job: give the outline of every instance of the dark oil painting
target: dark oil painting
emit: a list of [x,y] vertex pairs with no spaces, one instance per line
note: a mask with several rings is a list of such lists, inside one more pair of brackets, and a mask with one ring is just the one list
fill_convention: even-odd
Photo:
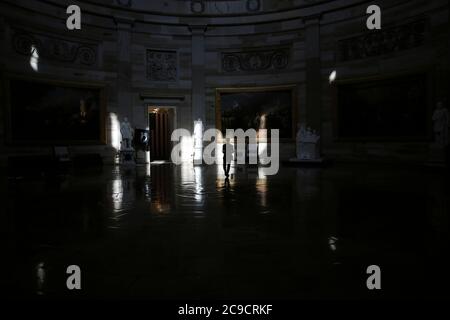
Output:
[[360,82],[352,84],[342,84],[338,86],[338,106],[337,115],[338,137],[343,138],[365,138],[369,139],[423,137],[427,135],[428,112],[427,85],[426,75],[410,76]]
[[76,87],[51,83],[17,79],[10,79],[10,134],[12,143],[43,143],[41,144],[100,142],[102,135],[101,114],[101,90],[97,88]]
[[280,138],[292,138],[293,107],[292,98],[292,89],[275,91],[273,90],[253,92],[220,92],[221,127],[224,134],[226,129],[241,129],[246,130],[252,128],[256,130],[261,129],[280,129]]

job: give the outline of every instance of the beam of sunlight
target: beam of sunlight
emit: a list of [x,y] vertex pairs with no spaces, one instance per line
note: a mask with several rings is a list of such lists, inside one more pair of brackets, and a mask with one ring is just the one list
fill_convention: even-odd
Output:
[[31,47],[31,54],[30,58],[29,63],[32,69],[36,72],[40,71],[39,70],[39,54],[37,49],[33,44]]
[[193,137],[194,149],[193,154],[194,152],[194,159],[193,159],[195,164],[200,164],[202,163],[203,155],[203,124],[201,120],[197,120],[199,121],[194,121],[194,132]]
[[337,76],[337,71],[335,70],[333,71],[332,71],[329,77],[329,83],[331,84],[336,80]]
[[121,137],[120,128],[120,124],[117,116],[114,112],[109,114],[110,119],[111,131],[111,145],[117,152],[120,148]]
[[181,136],[181,161],[192,161],[194,154],[194,141],[192,137],[187,137],[183,136],[182,138]]

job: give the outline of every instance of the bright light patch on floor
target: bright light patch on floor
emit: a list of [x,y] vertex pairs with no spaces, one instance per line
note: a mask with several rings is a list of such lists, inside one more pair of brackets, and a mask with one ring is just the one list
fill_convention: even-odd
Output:
[[202,168],[198,167],[194,167],[195,181],[195,196],[194,194],[195,199],[197,202],[201,202],[203,199],[203,195],[204,189],[203,191],[202,174]]
[[119,211],[122,209],[123,195],[123,182],[121,179],[117,179],[112,181],[112,188],[111,197],[113,205],[115,212]]

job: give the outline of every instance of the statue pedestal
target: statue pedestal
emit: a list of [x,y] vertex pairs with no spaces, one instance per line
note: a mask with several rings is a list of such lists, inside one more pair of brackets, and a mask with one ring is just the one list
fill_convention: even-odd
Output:
[[144,151],[138,150],[136,153],[136,158],[135,160],[137,164],[148,164],[148,162],[146,158],[146,152]]
[[297,145],[296,154],[297,158],[292,158],[288,161],[295,164],[303,164],[301,163],[310,164],[321,164],[324,160],[320,156],[320,152],[319,143],[320,137],[315,131],[308,127],[304,125],[300,125],[300,129],[297,133],[296,139]]
[[317,140],[312,141],[306,141],[298,143],[297,148],[297,157],[289,160],[291,163],[304,164],[320,164],[324,162],[324,159],[320,157],[320,152],[318,146]]
[[135,165],[136,163],[135,158],[135,154],[133,149],[126,149],[120,151],[120,164],[125,165]]
[[306,159],[290,158],[289,161],[292,164],[323,164],[324,162],[324,158],[310,159]]

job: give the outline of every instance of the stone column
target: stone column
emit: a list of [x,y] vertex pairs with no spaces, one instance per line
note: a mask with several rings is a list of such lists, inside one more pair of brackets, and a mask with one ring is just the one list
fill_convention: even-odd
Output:
[[320,15],[316,15],[312,16],[304,17],[305,29],[305,40],[306,50],[305,54],[306,62],[306,124],[321,135],[321,85],[322,87],[321,78],[321,64],[320,41]]
[[204,126],[206,118],[205,115],[205,39],[206,25],[191,25],[190,28],[192,35],[192,98],[191,103],[192,117],[192,121],[191,125],[193,125],[193,121],[202,120]]
[[117,88],[116,86],[117,94],[117,109],[119,112],[119,120],[122,121],[124,117],[127,117],[134,127],[133,114],[133,103],[131,91],[132,72],[131,65],[132,28],[134,24],[134,20],[121,17],[114,17],[117,27]]

